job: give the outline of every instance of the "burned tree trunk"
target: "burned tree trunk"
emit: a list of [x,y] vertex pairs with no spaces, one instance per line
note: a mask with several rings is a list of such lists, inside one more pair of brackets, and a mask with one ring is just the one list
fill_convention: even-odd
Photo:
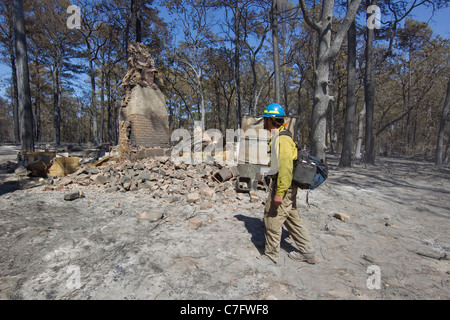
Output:
[[272,0],[271,19],[272,30],[273,46],[273,51],[274,73],[274,78],[275,100],[276,103],[281,103],[281,96],[280,89],[281,91],[280,78],[280,59],[279,55],[278,32],[278,14],[279,10],[278,5],[278,0]]
[[[373,48],[374,34],[374,28],[367,28],[367,36],[365,54],[366,64],[364,80],[364,87],[366,111],[366,122],[365,149],[365,154],[364,161],[369,164],[375,164],[375,152],[373,128],[374,107],[375,91],[375,81],[374,58]],[[371,1],[367,0],[367,5],[376,5],[378,1]]]
[[18,105],[20,121],[21,151],[34,151],[33,122],[33,118],[29,78],[28,62],[24,21],[23,5],[22,0],[13,0],[13,13],[15,37],[16,68],[17,76]]
[[441,118],[437,144],[436,151],[436,165],[439,169],[443,166],[442,155],[443,142],[444,140],[445,126],[446,120],[449,112],[450,96],[450,78],[449,78],[447,86],[447,90]]
[[[347,93],[345,117],[344,136],[343,146],[339,166],[351,166],[352,161],[354,126],[356,103],[355,89],[356,85],[356,24],[354,20],[348,32],[348,54],[347,77]],[[350,1],[348,0],[348,6]]]

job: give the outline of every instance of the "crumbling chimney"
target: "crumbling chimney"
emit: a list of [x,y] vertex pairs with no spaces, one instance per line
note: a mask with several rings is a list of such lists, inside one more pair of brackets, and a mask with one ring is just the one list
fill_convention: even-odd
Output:
[[144,44],[133,42],[129,44],[129,67],[121,85],[125,88],[125,94],[122,101],[119,118],[119,139],[118,152],[121,159],[137,160],[153,156],[165,155],[169,153],[169,133],[168,116],[164,94],[161,92],[162,82],[157,73],[153,59]]

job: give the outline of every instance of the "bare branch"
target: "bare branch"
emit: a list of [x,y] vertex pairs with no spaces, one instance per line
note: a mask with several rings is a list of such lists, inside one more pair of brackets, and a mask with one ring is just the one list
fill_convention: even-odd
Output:
[[306,0],[299,0],[299,4],[303,13],[303,15],[307,24],[314,30],[318,32],[320,32],[320,26],[318,23],[314,22],[312,17],[306,6],[305,1]]

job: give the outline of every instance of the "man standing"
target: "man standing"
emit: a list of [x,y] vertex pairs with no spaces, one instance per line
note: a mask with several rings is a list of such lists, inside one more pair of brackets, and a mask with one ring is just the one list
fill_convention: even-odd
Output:
[[269,188],[269,194],[266,204],[264,213],[265,235],[265,254],[258,258],[261,262],[271,264],[278,262],[283,223],[289,232],[294,242],[299,250],[299,252],[294,251],[289,253],[289,257],[296,261],[305,261],[311,264],[315,264],[317,260],[315,256],[315,252],[311,242],[311,237],[303,221],[299,215],[296,206],[296,198],[298,188],[292,185],[293,161],[297,159],[297,149],[295,144],[290,135],[280,135],[281,132],[285,130],[284,123],[285,113],[283,108],[278,103],[272,103],[265,108],[264,113],[264,129],[269,130],[272,134],[270,145],[271,149],[271,169],[275,161],[278,165],[278,171],[272,177],[272,181]]

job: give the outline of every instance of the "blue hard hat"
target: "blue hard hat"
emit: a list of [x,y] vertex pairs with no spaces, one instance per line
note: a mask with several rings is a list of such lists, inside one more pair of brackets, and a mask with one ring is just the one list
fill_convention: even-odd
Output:
[[285,118],[285,112],[281,105],[277,103],[270,103],[266,108],[262,117],[271,118]]

